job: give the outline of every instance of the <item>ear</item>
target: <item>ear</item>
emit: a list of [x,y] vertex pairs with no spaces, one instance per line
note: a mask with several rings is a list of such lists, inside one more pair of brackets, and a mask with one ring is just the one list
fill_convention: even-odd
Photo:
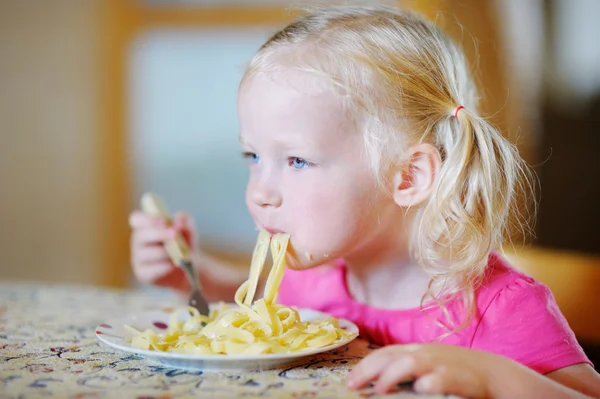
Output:
[[417,205],[426,200],[432,192],[435,185],[435,181],[441,166],[441,157],[439,152],[435,146],[427,143],[422,143],[408,149],[406,156],[407,161],[405,161],[396,168],[393,177],[393,200],[401,207],[409,207]]

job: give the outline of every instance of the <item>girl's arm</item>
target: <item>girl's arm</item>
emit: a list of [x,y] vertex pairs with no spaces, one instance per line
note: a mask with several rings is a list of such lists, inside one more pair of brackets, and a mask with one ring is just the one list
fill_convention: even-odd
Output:
[[[531,398],[566,398],[578,399],[583,398],[600,398],[600,376],[587,364],[582,364],[570,366],[545,375],[541,375],[530,369],[516,363],[511,366],[499,369],[500,373],[496,374],[490,381],[490,397],[497,398],[526,397]],[[558,379],[552,378],[558,376]]]
[[[235,293],[238,288],[248,277],[247,271],[243,271],[238,267],[210,257],[206,255],[195,252],[193,256],[193,263],[198,275],[205,298],[210,302],[233,302]],[[181,293],[182,297],[186,297],[189,293],[190,287],[187,278],[181,269],[169,263],[166,270],[163,275],[153,281],[152,284],[173,289]]]
[[569,366],[544,376],[508,358],[490,353],[456,346],[437,344],[393,345],[382,348],[373,352],[357,364],[348,377],[348,385],[354,389],[363,388],[368,382],[375,381],[375,391],[382,393],[388,392],[397,384],[414,380],[414,390],[419,393],[428,394],[452,394],[464,397],[510,399],[518,397],[535,398],[600,398],[600,376],[588,365],[579,365]]
[[196,252],[194,261],[205,296],[211,302],[222,301],[229,302],[233,302],[235,293],[239,287],[248,277],[249,270],[247,268],[243,269],[238,266],[213,258],[206,254],[201,252]]
[[569,366],[546,374],[546,377],[560,384],[571,388],[577,391],[596,398],[600,397],[600,375],[588,364],[576,364],[578,365]]

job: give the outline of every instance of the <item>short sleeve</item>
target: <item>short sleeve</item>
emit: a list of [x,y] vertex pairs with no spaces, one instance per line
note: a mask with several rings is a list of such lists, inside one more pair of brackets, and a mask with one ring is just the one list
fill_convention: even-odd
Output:
[[519,277],[511,282],[494,296],[481,316],[470,347],[506,356],[540,373],[544,374],[564,367],[581,363],[587,363],[593,366],[585,354],[559,308],[550,289],[541,283],[526,277]]

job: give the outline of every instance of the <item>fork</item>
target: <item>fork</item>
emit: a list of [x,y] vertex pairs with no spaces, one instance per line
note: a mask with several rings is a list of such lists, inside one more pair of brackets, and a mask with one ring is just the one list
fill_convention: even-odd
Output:
[[[200,314],[209,315],[209,307],[207,302],[202,293],[202,291],[196,271],[193,266],[190,249],[185,240],[179,233],[176,237],[165,241],[164,246],[172,262],[183,270],[190,284],[192,290],[188,301],[188,305],[198,310]],[[142,196],[141,205],[143,211],[151,215],[164,218],[168,224],[172,223],[171,215],[165,203],[160,197],[153,193],[146,193]]]

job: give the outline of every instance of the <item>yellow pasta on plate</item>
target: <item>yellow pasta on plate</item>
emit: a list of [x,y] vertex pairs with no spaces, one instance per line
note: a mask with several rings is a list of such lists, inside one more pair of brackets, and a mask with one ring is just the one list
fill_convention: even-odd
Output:
[[[332,350],[348,343],[358,336],[358,327],[347,320],[335,318],[327,314],[307,309],[297,309],[276,303],[285,267],[285,256],[290,235],[260,232],[253,255],[248,278],[238,289],[235,295],[235,304],[220,303],[212,304],[209,316],[201,315],[195,308],[183,307],[170,312],[149,312],[121,320],[119,335],[113,330],[119,321],[106,322],[97,328],[96,335],[102,341],[119,349],[142,354],[147,357],[176,367],[197,368],[239,369],[276,367],[301,356]],[[270,247],[273,263],[265,284],[263,297],[255,300],[258,283]]]

